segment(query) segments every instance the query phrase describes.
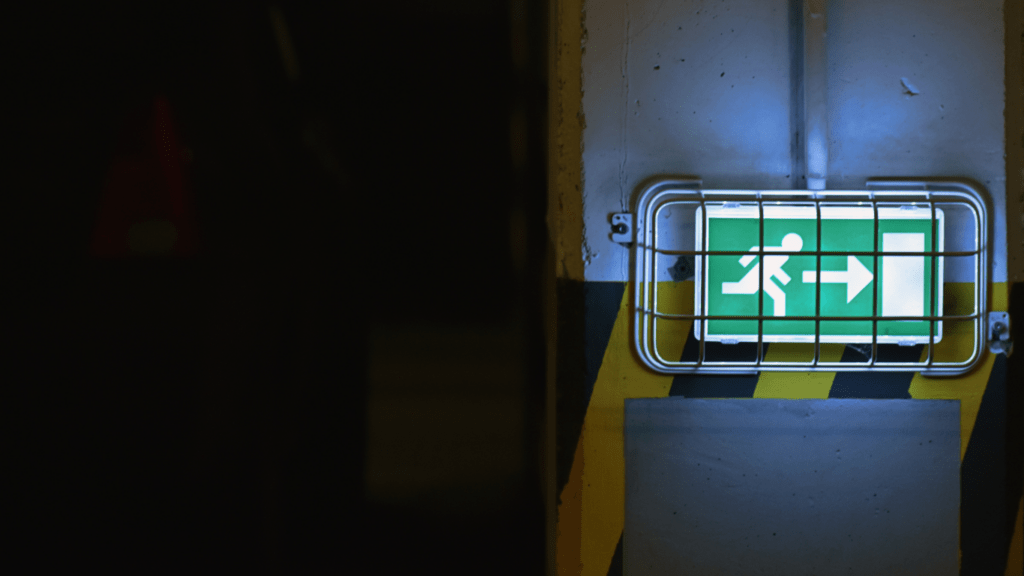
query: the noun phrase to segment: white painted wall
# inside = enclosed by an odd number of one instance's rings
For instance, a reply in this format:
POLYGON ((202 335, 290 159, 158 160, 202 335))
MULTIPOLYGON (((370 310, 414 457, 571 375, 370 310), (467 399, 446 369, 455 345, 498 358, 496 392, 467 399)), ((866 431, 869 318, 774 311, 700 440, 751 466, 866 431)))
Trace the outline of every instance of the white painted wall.
MULTIPOLYGON (((785 0, 588 0, 583 3, 582 60, 582 201, 584 278, 589 281, 627 281, 629 250, 610 241, 609 214, 628 209, 641 182, 658 175, 689 175, 703 178, 705 188, 787 189, 804 187, 800 174, 792 174, 789 3, 785 0)), ((828 96, 830 115, 829 189, 859 189, 867 178, 878 176, 952 176, 972 178, 987 187, 995 206, 994 282, 1006 281, 1003 13, 1001 0, 833 0, 828 2, 828 96), (908 96, 900 78, 905 78, 920 93, 908 96)))

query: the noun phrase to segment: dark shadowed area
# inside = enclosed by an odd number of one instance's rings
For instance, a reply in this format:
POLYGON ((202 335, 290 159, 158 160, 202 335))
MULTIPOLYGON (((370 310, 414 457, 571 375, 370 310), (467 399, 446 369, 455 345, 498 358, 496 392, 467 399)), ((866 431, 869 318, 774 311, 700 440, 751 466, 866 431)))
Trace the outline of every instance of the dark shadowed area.
POLYGON ((7 281, 5 405, 15 407, 9 444, 16 539, 8 544, 40 570, 96 567, 115 573, 400 573, 531 574, 544 570, 542 439, 544 364, 541 277, 544 249, 546 2, 527 0, 366 3, 253 3, 222 0, 21 8, 9 17, 9 145, 3 253, 7 281))

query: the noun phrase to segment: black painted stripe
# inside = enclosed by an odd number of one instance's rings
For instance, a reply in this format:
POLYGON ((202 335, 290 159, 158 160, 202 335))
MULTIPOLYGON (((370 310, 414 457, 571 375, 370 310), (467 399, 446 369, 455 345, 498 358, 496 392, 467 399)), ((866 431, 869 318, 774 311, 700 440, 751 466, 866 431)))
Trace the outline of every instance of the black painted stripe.
MULTIPOLYGON (((1011 536, 1014 532, 1017 512, 1024 485, 1024 388, 1021 384, 1024 380, 1024 353, 1019 351, 1006 360, 1005 392, 1006 396, 1006 435, 1007 489, 1007 515, 1006 530, 1011 536)), ((1011 323, 1012 336, 1019 346, 1024 342, 1024 283, 1016 283, 1011 286, 1009 311, 1011 319, 1017 319, 1016 323, 1011 323)))
POLYGON ((748 376, 742 375, 736 376, 680 375, 674 378, 669 394, 671 396, 681 396, 691 398, 753 398, 758 379, 757 375, 748 376))
POLYGON ((961 542, 962 558, 961 575, 1004 575, 1012 531, 1008 530, 1007 516, 1006 421, 1006 357, 1000 354, 995 360, 961 467, 961 542))
POLYGON ((558 309, 557 343, 558 351, 556 383, 556 479, 559 498, 568 480, 586 412, 625 291, 625 282, 587 282, 559 279, 556 285, 558 309))
MULTIPOLYGON (((1013 518, 1020 492, 1019 483, 1007 483, 1007 359, 1000 355, 995 361, 982 401, 961 470, 961 546, 963 557, 961 575, 990 575, 1003 575, 1013 530, 1013 518)), ((847 373, 839 372, 829 395, 833 398, 910 398, 909 389, 914 373, 895 372, 847 373)), ((680 375, 675 378, 670 394, 692 397, 752 397, 758 376, 698 376, 680 375)), ((924 346, 905 347, 880 345, 879 361, 913 362, 920 358, 924 346)), ((733 357, 744 357, 755 353, 754 345, 732 345, 727 347, 708 342, 707 358, 714 358, 734 350, 733 357)), ((622 541, 620 537, 608 574, 618 576, 622 574, 622 541)), ((843 354, 843 362, 863 362, 862 352, 849 346, 843 354)), ((689 338, 683 353, 683 359, 691 361, 697 357, 697 342, 689 338)))
POLYGON ((621 534, 608 571, 608 576, 623 576, 623 536, 621 534))
MULTIPOLYGON (((692 398, 752 398, 758 381, 758 374, 734 376, 700 375, 679 375, 674 378, 668 396, 682 396, 692 398)), ((709 361, 742 360, 756 360, 756 343, 742 343, 727 345, 715 342, 706 342, 705 358, 709 361)), ((692 362, 697 360, 699 352, 699 342, 695 337, 688 337, 680 359, 684 362, 692 362)))
POLYGON ((584 288, 585 353, 585 372, 586 376, 585 405, 589 403, 598 375, 623 298, 626 284, 618 282, 586 282, 584 288))
MULTIPOLYGON (((909 388, 914 376, 915 372, 893 372, 880 371, 876 372, 837 372, 828 398, 896 399, 911 399, 909 388)), ((923 350, 923 346, 878 345, 878 362, 919 362, 923 350)), ((847 345, 840 362, 863 362, 869 357, 859 348, 847 345)))

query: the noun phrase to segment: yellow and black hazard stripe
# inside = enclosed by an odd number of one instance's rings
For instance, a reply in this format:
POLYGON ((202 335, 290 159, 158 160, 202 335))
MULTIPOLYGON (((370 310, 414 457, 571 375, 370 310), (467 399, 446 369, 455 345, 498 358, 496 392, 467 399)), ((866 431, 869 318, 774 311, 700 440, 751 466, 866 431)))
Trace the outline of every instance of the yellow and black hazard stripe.
MULTIPOLYGON (((1020 418, 1007 418, 1018 413, 1019 393, 1008 399, 1006 356, 987 354, 975 371, 954 379, 929 379, 915 373, 825 373, 765 373, 750 376, 662 375, 646 370, 636 358, 630 342, 630 292, 626 283, 561 280, 558 288, 559 310, 557 396, 558 424, 556 434, 558 503, 556 549, 557 574, 616 575, 622 574, 622 537, 625 509, 625 477, 622 433, 625 398, 681 396, 728 398, 870 398, 956 399, 961 402, 961 574, 1021 573, 1021 477, 1007 467, 1008 461, 1019 467, 1021 444, 1006 440, 1019 435, 1020 418)), ((684 359, 697 346, 686 324, 669 340, 676 350, 660 350, 684 359)), ((993 309, 1007 309, 1009 297, 1007 284, 993 285, 993 309)), ((679 290, 678 299, 692 298, 692 283, 666 283, 662 290, 679 290)), ((785 345, 770 344, 766 354, 768 360, 785 358, 790 352, 785 345)), ((831 346, 826 353, 846 360, 855 350, 831 346)), ((910 360, 920 359, 923 346, 898 350, 910 360)), ((1017 304, 1024 300, 1024 291, 1018 291, 1017 304)))

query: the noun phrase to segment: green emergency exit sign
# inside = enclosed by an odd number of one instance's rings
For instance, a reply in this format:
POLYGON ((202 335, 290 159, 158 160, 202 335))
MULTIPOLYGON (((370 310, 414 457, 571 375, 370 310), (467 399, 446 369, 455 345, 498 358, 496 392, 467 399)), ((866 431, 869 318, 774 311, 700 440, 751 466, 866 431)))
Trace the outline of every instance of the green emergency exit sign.
MULTIPOLYGON (((878 269, 871 255, 821 255, 821 270, 813 253, 818 250, 817 210, 812 206, 764 205, 764 256, 759 256, 760 213, 756 205, 707 206, 706 226, 702 209, 697 212, 697 249, 753 252, 745 255, 708 255, 705 264, 697 258, 695 308, 712 316, 758 316, 760 301, 763 311, 762 339, 766 342, 814 342, 816 321, 790 318, 814 316, 840 318, 820 321, 820 341, 828 343, 871 343, 872 320, 842 320, 846 317, 872 317, 877 295, 877 343, 928 343, 931 326, 929 320, 885 320, 889 317, 913 318, 933 315, 932 298, 937 295, 935 315, 942 314, 942 257, 935 259, 935 279, 933 283, 933 257, 924 254, 892 256, 885 252, 932 252, 932 210, 925 206, 878 206, 878 269), (812 252, 807 256, 771 252, 812 252), (820 311, 815 309, 820 287, 820 311)), ((821 206, 820 250, 828 252, 871 252, 875 250, 875 210, 869 206, 821 206)), ((757 319, 710 319, 706 322, 694 321, 695 334, 709 341, 734 342, 758 341, 757 319)), ((943 250, 943 212, 936 208, 936 251, 943 250)), ((935 322, 934 342, 942 340, 942 322, 935 322)))

